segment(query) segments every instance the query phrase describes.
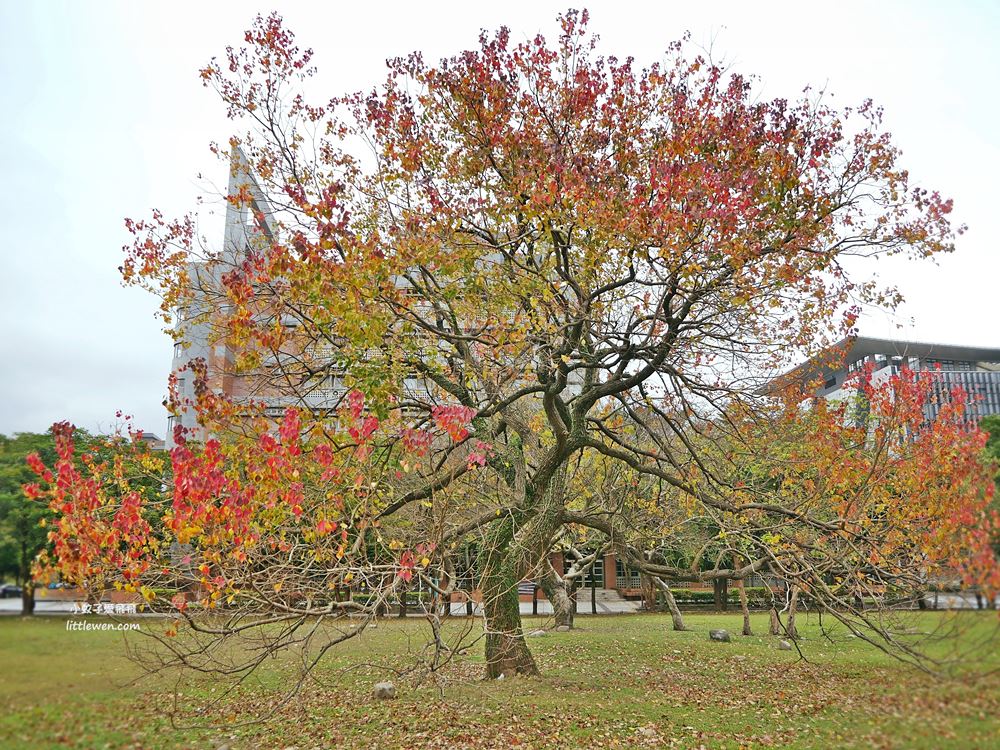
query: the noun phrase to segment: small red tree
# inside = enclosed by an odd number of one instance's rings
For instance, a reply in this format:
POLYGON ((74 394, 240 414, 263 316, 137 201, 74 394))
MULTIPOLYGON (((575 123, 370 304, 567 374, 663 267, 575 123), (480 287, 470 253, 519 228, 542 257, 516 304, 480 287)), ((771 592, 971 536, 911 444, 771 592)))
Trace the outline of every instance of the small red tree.
POLYGON ((257 654, 238 664, 205 662, 204 655, 233 637, 264 628, 274 649, 300 641, 300 630, 312 631, 309 644, 317 658, 334 644, 355 636, 415 579, 446 581, 432 536, 415 537, 407 522, 384 523, 380 516, 418 474, 421 455, 465 432, 464 412, 450 411, 425 430, 397 429, 366 411, 362 394, 352 391, 333 421, 316 422, 291 407, 277 423, 261 417, 243 420, 241 434, 190 444, 179 433, 168 464, 138 440, 115 440, 113 459, 100 461, 87 453, 76 463, 72 425, 56 425, 57 462, 50 468, 34 455, 28 461, 40 480, 25 487, 28 496, 46 502, 57 518, 49 533, 54 549, 53 559, 40 561, 67 581, 82 586, 96 596, 111 588, 140 594, 149 606, 176 615, 162 636, 173 663, 243 678, 261 664, 257 654), (356 627, 330 633, 317 628, 317 621, 357 614, 356 627), (195 640, 173 643, 182 622, 195 640), (168 488, 147 480, 171 476, 168 488), (163 602, 163 589, 173 593, 163 602))

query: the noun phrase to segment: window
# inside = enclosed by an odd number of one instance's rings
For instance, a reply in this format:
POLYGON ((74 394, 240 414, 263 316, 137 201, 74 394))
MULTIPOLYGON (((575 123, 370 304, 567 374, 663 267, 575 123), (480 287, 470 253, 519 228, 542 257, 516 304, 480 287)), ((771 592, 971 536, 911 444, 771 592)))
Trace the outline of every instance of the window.
POLYGON ((639 571, 626 566, 622 561, 616 559, 616 588, 626 588, 637 589, 641 588, 641 576, 639 571))
MULTIPOLYGON (((599 555, 582 578, 581 585, 584 587, 589 587, 593 584, 596 588, 604 588, 604 560, 603 556, 599 555)), ((569 571, 574 562, 567 553, 564 557, 564 573, 569 571)), ((585 557, 590 554, 590 551, 583 551, 585 557)))
POLYGON ((853 361, 848 367, 848 372, 851 373, 863 369, 868 362, 872 360, 870 356, 866 356, 853 361))

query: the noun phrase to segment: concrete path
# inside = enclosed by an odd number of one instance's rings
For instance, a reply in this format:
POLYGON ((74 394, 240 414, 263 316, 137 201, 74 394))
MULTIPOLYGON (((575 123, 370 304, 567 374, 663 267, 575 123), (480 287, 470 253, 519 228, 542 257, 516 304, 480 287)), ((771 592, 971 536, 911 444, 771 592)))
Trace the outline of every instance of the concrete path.
MULTIPOLYGON (((936 609, 977 609, 977 602, 974 594, 964 593, 938 593, 936 609)), ((641 601, 617 600, 597 601, 597 614, 613 614, 634 613, 641 609, 641 601)), ((74 602, 38 598, 36 602, 36 614, 68 615, 73 614, 74 602)), ((21 598, 0 599, 0 615, 15 615, 21 612, 21 598)), ((538 600, 538 615, 552 615, 553 611, 550 603, 546 600, 538 600)), ((577 601, 577 613, 584 615, 592 613, 590 600, 577 601)), ((466 614, 466 604, 452 602, 451 609, 452 614, 461 616, 466 614)), ((520 611, 522 615, 532 615, 532 602, 520 602, 520 611)), ((928 607, 935 608, 934 594, 925 597, 928 607)), ((481 605, 474 603, 473 614, 482 615, 481 605)), ((995 602, 1000 608, 1000 595, 995 602)))
MULTIPOLYGON (((74 606, 74 602, 70 601, 47 600, 38 598, 35 605, 35 614, 71 614, 74 606)), ((20 614, 22 605, 21 598, 6 598, 0 599, 0 614, 20 614)))
MULTIPOLYGON (((927 594, 924 598, 925 603, 932 609, 978 609, 978 604, 975 593, 960 592, 958 593, 947 593, 927 594)), ((1000 607, 1000 595, 998 595, 994 603, 998 607, 1000 607)), ((982 599, 984 607, 987 599, 983 597, 982 599)))
MULTIPOLYGON (((68 615, 73 614, 74 601, 47 601, 39 598, 36 602, 35 614, 68 615)), ((623 601, 597 602, 597 614, 614 614, 638 612, 641 603, 637 601, 623 601)), ((13 615, 19 614, 21 610, 21 598, 0 599, 0 614, 13 615)), ((553 615, 551 604, 546 600, 538 600, 538 615, 553 615)), ((590 600, 577 602, 577 613, 584 614, 592 614, 590 600)), ((451 612, 455 615, 466 615, 465 604, 453 603, 451 612)), ((532 602, 521 602, 520 611, 522 615, 532 615, 532 602)), ((474 604, 474 615, 482 615, 481 605, 474 604)), ((419 614, 414 610, 413 614, 419 614)))
MULTIPOLYGON (((597 602, 597 614, 614 614, 633 613, 639 611, 641 605, 640 601, 621 600, 617 601, 597 602)), ((546 600, 538 600, 537 615, 553 615, 552 605, 546 600)), ((592 614, 591 602, 587 601, 577 601, 577 613, 583 615, 592 614)), ((452 603, 451 612, 455 615, 463 615, 467 614, 466 604, 461 603, 452 603)), ((532 602, 520 602, 520 611, 521 615, 531 615, 533 610, 532 602)), ((473 604, 473 614, 478 616, 482 614, 481 604, 473 604)))

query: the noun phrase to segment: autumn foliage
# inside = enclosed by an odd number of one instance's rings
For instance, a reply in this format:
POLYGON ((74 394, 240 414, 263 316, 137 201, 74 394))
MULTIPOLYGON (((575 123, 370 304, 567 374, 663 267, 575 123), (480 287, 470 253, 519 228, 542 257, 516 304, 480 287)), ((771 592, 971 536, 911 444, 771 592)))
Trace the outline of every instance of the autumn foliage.
MULTIPOLYGON (((364 414, 364 397, 352 391, 339 413, 336 440, 314 439, 322 425, 303 421, 298 409, 288 408, 279 424, 265 423, 255 439, 224 444, 214 437, 199 445, 182 439, 170 452, 168 466, 133 435, 133 440, 118 440, 113 461, 98 463, 85 454, 80 468, 74 463, 73 427, 63 424, 55 431, 59 458, 53 472, 32 455, 28 461, 41 480, 24 488, 29 497, 45 500, 59 517, 49 536, 55 544, 51 570, 98 593, 110 587, 140 593, 153 605, 156 587, 180 589, 170 605, 180 613, 192 606, 211 610, 240 599, 296 611, 299 601, 313 614, 351 608, 354 603, 337 601, 336 591, 361 585, 386 594, 398 580, 410 582, 415 567, 427 568, 434 545, 422 544, 404 550, 401 541, 382 538, 378 518, 400 477, 399 462, 411 454, 402 446, 390 461, 372 459, 376 450, 393 452, 392 444, 378 444, 384 433, 379 418, 364 414), (131 489, 137 478, 171 476, 169 488, 131 489)), ((441 416, 441 430, 420 431, 427 439, 410 437, 419 445, 460 432, 460 411, 441 416)))
POLYGON ((847 397, 830 402, 818 399, 806 412, 792 397, 765 427, 746 425, 753 454, 734 459, 740 471, 728 473, 735 481, 731 496, 737 507, 723 527, 735 548, 752 560, 762 552, 773 560, 770 566, 798 583, 804 592, 830 605, 831 611, 851 611, 859 602, 894 594, 905 599, 935 586, 979 587, 988 592, 1000 591, 1000 570, 989 543, 1000 521, 991 507, 990 465, 984 458, 985 433, 976 428, 970 412, 974 407, 965 391, 940 389, 940 376, 933 372, 914 373, 907 369, 874 383, 869 369, 859 372, 847 397), (933 419, 928 418, 932 401, 937 409, 933 419))
MULTIPOLYGON (((130 220, 123 279, 155 292, 178 340, 200 325, 226 353, 224 374, 193 362, 194 398, 183 399, 173 378, 171 410, 196 410, 203 433, 177 436, 165 490, 133 492, 129 477, 168 469, 126 445, 112 464, 73 466, 70 432, 62 430, 60 461, 31 492, 59 511, 56 565, 71 580, 101 579, 156 599, 154 589, 179 588, 172 607, 197 631, 196 608, 234 608, 239 614, 211 633, 222 637, 281 622, 289 644, 306 617, 356 612, 369 620, 417 582, 438 603, 473 585, 483 592, 488 675, 536 672, 517 614, 517 583, 533 573, 567 524, 586 529, 648 574, 707 581, 769 571, 795 583, 825 607, 851 612, 845 592, 923 587, 934 570, 954 566, 971 583, 996 587, 996 564, 982 544, 988 523, 979 433, 964 429, 961 397, 950 400, 930 425, 922 420, 925 381, 903 374, 885 386, 862 388, 868 416, 860 427, 847 418, 848 405, 816 405, 810 412, 760 395, 760 387, 789 362, 853 331, 861 304, 895 306, 899 294, 848 272, 844 261, 900 255, 916 260, 954 249, 949 199, 912 183, 873 103, 838 109, 809 92, 798 101, 758 99, 751 81, 673 43, 665 61, 639 70, 632 59, 600 56, 585 13, 569 12, 553 44, 540 35, 516 44, 507 29, 481 34, 478 47, 431 65, 418 53, 392 60, 381 88, 310 103, 312 51, 300 49, 277 15, 257 19, 241 46, 200 72, 245 132, 215 150, 234 170, 227 211, 247 229, 239 245, 206 252, 196 237, 194 218, 130 220), (654 512, 710 518, 699 544, 721 550, 714 565, 685 568, 644 553, 622 528, 628 506, 586 507, 573 499, 572 468, 586 458, 606 462, 654 512)), ((677 529, 666 523, 655 532, 668 539, 677 529)))

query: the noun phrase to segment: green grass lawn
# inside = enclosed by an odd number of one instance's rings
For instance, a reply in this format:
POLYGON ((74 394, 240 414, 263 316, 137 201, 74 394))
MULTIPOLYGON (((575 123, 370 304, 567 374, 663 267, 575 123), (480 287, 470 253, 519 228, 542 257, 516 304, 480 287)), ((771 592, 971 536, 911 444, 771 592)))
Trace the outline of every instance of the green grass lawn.
MULTIPOLYGON (((804 661, 796 651, 778 651, 775 638, 764 635, 741 637, 739 615, 687 615, 692 632, 674 633, 667 617, 646 615, 578 618, 579 630, 529 639, 544 677, 482 682, 481 641, 430 678, 424 673, 398 674, 416 661, 427 636, 427 626, 416 620, 388 620, 328 655, 299 695, 289 701, 280 698, 293 679, 293 657, 271 660, 255 680, 228 694, 223 682, 201 679, 176 681, 176 676, 147 676, 125 653, 125 636, 113 632, 67 632, 62 617, 0 618, 0 748, 288 748, 429 748, 778 747, 997 748, 1000 738, 1000 641, 982 642, 998 628, 997 613, 966 613, 956 616, 973 657, 959 679, 938 679, 895 661, 854 638, 823 638, 816 617, 802 619, 804 661), (369 697, 374 682, 388 678, 397 682, 398 700, 376 702, 369 697), (707 631, 726 626, 734 636, 731 644, 709 642, 707 631)), ((932 630, 946 615, 926 614, 916 623, 920 631, 932 630)), ((754 617, 755 633, 767 633, 765 617, 754 617)), ((932 648, 941 657, 953 646, 942 642, 932 648)), ((528 630, 550 623, 526 618, 528 630)), ((452 635, 465 621, 456 619, 448 627, 452 635)), ((129 644, 148 640, 129 633, 129 644)), ((163 627, 145 620, 142 627, 163 627)))

